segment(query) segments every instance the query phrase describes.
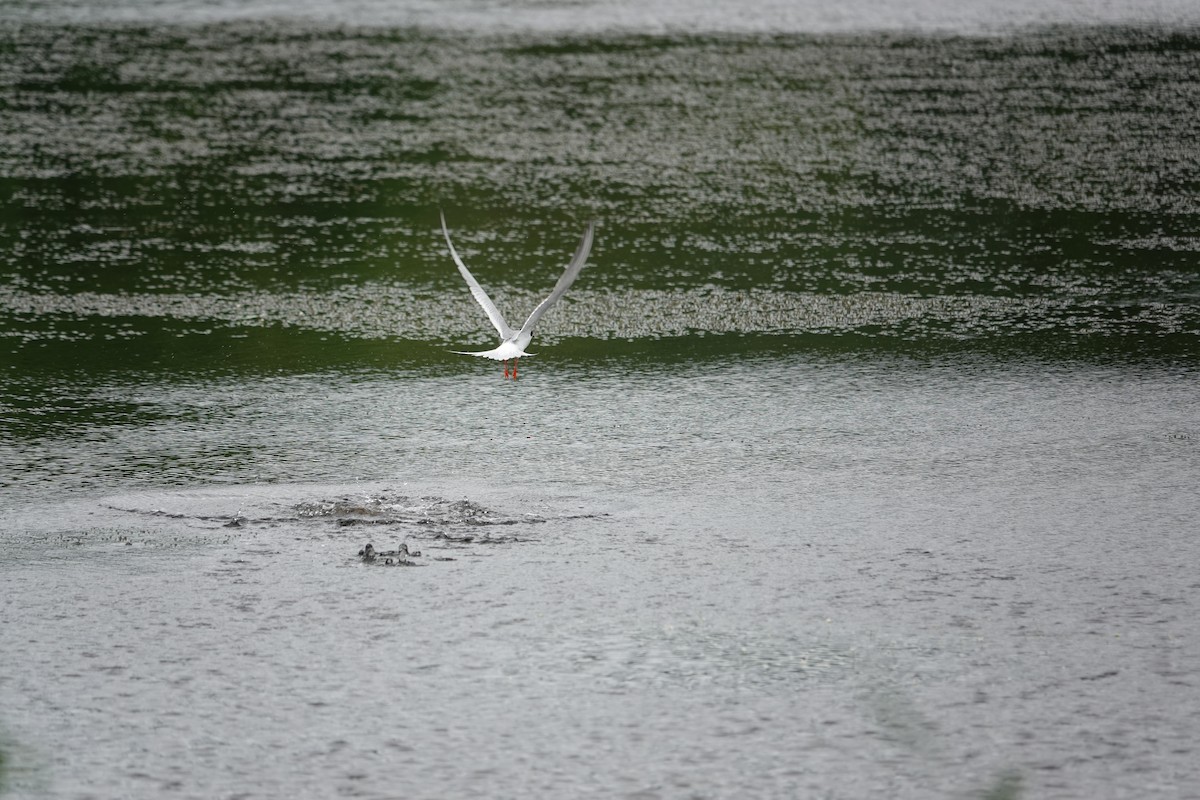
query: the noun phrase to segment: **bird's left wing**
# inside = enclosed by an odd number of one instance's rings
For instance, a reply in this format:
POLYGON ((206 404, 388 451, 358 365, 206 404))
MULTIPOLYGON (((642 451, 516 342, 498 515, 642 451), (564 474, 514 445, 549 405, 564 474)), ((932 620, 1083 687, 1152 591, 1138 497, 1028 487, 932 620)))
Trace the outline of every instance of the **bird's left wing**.
POLYGON ((449 235, 443 211, 440 211, 442 229, 452 257, 459 271, 466 281, 473 296, 486 313, 489 319, 498 332, 502 339, 509 339, 514 333, 495 304, 471 274, 455 250, 449 235))
POLYGON ((595 221, 589 223, 573 257, 569 264, 549 295, 535 308, 525 322, 521 330, 521 334, 529 334, 543 314, 559 300, 575 280, 586 262, 593 242, 595 226, 595 221))

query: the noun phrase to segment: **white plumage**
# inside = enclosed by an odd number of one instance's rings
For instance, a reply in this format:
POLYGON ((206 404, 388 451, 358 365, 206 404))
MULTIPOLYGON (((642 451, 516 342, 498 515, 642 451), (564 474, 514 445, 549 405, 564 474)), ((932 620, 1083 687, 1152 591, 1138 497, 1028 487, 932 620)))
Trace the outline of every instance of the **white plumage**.
POLYGON ((453 246, 446 224, 444 211, 441 215, 442 228, 451 256, 468 285, 473 296, 483 309, 501 337, 501 344, 492 350, 482 351, 451 351, 459 354, 474 355, 504 362, 506 378, 510 376, 508 361, 513 360, 511 377, 516 378, 516 359, 531 355, 524 350, 531 340, 534 327, 540 319, 563 295, 575 280, 586 262, 593 242, 595 223, 590 222, 572 259, 548 296, 534 309, 520 329, 515 331, 510 327, 494 303, 468 270, 453 246))

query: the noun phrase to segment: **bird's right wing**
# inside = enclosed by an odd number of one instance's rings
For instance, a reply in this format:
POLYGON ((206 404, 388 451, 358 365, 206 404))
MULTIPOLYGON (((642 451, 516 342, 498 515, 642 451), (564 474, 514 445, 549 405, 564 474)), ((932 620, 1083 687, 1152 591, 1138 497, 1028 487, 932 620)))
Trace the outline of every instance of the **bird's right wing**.
POLYGON ((473 296, 485 312, 502 339, 509 339, 515 333, 508 325, 504 318, 491 299, 471 274, 457 253, 451 241, 446 224, 444 212, 440 212, 442 229, 452 257, 458 269, 468 285, 473 296))
POLYGON ((543 314, 559 300, 576 279, 586 262, 593 242, 595 227, 595 221, 589 223, 573 257, 562 275, 551 292, 534 310, 527 319, 522 328, 521 333, 531 333, 534 327, 543 314))

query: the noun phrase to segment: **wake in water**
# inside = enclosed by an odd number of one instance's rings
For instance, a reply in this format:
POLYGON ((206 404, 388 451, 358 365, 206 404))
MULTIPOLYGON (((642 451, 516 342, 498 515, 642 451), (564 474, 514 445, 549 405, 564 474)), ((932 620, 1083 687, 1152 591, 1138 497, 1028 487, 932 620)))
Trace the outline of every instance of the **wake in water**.
POLYGON ((136 530, 122 524, 72 536, 71 544, 136 544, 155 547, 194 545, 203 541, 214 542, 210 535, 221 529, 235 529, 237 533, 226 533, 221 542, 277 535, 280 530, 312 540, 330 539, 345 543, 347 529, 370 528, 378 536, 399 541, 388 549, 376 549, 374 542, 354 545, 361 563, 383 566, 419 566, 422 551, 411 548, 406 539, 426 541, 425 561, 455 561, 447 552, 489 545, 502 545, 536 541, 533 528, 564 520, 599 518, 603 514, 511 514, 468 499, 453 500, 435 495, 410 496, 385 490, 327 495, 318 499, 284 500, 299 487, 276 486, 272 487, 249 487, 246 494, 221 490, 135 495, 105 499, 99 507, 120 517, 133 515, 142 521, 136 530))

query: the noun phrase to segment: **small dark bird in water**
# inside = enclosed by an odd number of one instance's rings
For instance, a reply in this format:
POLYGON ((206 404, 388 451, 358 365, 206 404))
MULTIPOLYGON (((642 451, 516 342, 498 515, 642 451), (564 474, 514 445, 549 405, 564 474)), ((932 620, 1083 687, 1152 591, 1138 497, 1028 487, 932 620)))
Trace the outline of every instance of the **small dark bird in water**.
POLYGON ((410 551, 406 543, 401 543, 396 550, 388 551, 376 551, 372 543, 367 543, 358 553, 364 563, 374 563, 379 558, 384 558, 383 565, 414 566, 421 566, 417 563, 408 559, 422 556, 420 551, 410 551))

